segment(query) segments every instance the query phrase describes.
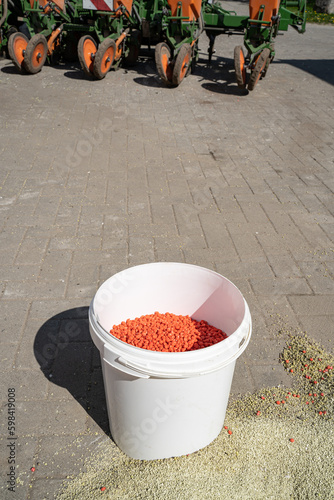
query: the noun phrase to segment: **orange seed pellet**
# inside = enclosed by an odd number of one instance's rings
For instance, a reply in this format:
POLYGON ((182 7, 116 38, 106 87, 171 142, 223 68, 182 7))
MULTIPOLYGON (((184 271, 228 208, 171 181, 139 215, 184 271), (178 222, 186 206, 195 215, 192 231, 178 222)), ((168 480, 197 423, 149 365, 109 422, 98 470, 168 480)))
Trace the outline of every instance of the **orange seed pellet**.
POLYGON ((167 352, 179 352, 192 351, 211 346, 226 339, 227 335, 221 330, 209 324, 204 320, 198 321, 193 319, 188 316, 177 315, 170 313, 162 314, 156 311, 154 314, 146 315, 133 319, 128 319, 118 325, 114 325, 110 332, 112 335, 120 340, 136 347, 154 351, 167 352))

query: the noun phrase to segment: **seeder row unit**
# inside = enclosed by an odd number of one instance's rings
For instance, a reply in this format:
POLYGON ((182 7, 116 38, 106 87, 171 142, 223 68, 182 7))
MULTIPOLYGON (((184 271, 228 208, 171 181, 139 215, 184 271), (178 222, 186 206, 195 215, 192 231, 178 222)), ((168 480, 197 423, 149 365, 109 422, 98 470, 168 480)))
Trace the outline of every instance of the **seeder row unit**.
POLYGON ((224 9, 221 2, 208 0, 0 0, 0 48, 2 52, 6 51, 19 71, 32 74, 39 72, 46 61, 51 64, 59 59, 72 60, 78 58, 85 74, 96 79, 103 79, 110 70, 124 64, 133 65, 137 61, 141 45, 155 46, 155 61, 158 74, 164 84, 177 87, 189 72, 193 70, 199 56, 198 41, 204 31, 209 39, 208 57, 211 64, 216 36, 222 34, 243 35, 243 45, 236 46, 234 52, 234 63, 236 80, 238 87, 253 90, 260 79, 264 77, 275 55, 275 39, 279 31, 287 31, 290 25, 300 33, 305 32, 306 14, 306 0, 249 0, 249 15, 245 16, 224 9))

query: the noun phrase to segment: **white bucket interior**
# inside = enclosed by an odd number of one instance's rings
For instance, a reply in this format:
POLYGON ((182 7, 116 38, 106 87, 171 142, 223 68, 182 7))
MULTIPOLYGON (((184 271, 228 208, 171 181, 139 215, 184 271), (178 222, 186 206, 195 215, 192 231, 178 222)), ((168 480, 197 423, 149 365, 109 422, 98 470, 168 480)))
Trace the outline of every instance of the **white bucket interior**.
POLYGON ((93 308, 99 323, 107 333, 114 326, 127 319, 133 319, 157 311, 161 313, 171 312, 175 314, 188 315, 197 320, 205 320, 216 327, 222 329, 227 335, 231 335, 241 324, 245 315, 245 302, 241 293, 229 280, 214 272, 198 266, 176 263, 153 263, 134 267, 121 272, 108 279, 100 288, 94 298, 93 308))

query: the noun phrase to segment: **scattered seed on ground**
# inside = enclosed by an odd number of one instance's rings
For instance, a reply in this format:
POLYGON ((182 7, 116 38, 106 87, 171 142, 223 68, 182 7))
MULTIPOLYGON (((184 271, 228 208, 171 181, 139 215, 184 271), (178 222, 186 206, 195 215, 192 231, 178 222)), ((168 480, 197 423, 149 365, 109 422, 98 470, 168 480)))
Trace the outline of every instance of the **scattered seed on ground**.
POLYGON ((290 390, 284 387, 269 387, 253 394, 248 394, 241 398, 231 399, 227 409, 226 420, 233 429, 233 439, 224 431, 209 446, 188 456, 149 461, 133 460, 124 455, 109 438, 102 441, 88 460, 83 472, 64 485, 63 490, 56 496, 56 500, 94 500, 102 483, 107 489, 107 498, 121 500, 211 500, 215 498, 248 499, 268 499, 268 492, 274 492, 280 498, 317 500, 333 497, 334 462, 332 453, 334 445, 333 407, 334 401, 334 378, 331 369, 326 373, 325 380, 319 382, 320 390, 316 393, 324 396, 315 398, 312 405, 304 403, 309 402, 310 383, 302 376, 301 368, 304 364, 306 355, 315 360, 309 369, 314 381, 319 375, 318 369, 334 365, 333 356, 303 335, 293 335, 288 338, 289 358, 286 353, 288 347, 284 348, 281 359, 288 359, 295 372, 290 375, 292 381, 290 390), (291 397, 285 409, 274 402, 286 400, 289 394, 299 394, 301 398, 291 397), (259 409, 261 399, 261 419, 256 416, 259 409))

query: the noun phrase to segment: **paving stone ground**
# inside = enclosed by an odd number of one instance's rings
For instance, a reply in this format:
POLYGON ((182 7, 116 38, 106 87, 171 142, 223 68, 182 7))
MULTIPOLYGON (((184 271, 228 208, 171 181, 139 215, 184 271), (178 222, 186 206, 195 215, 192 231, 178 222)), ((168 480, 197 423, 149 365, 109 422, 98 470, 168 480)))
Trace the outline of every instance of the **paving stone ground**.
POLYGON ((64 478, 79 471, 84 460, 100 440, 107 439, 108 426, 99 354, 90 339, 87 318, 88 305, 102 282, 118 271, 137 264, 159 261, 176 261, 201 265, 223 274, 238 286, 249 304, 253 320, 252 340, 237 365, 231 394, 242 394, 266 386, 291 383, 278 360, 285 338, 277 335, 280 329, 300 329, 333 351, 333 282, 334 98, 333 27, 308 25, 304 36, 292 30, 277 37, 276 57, 267 74, 251 94, 238 89, 234 83, 233 48, 243 40, 236 36, 219 36, 212 67, 206 67, 207 40, 203 35, 198 70, 175 89, 165 88, 158 80, 151 54, 145 49, 136 68, 109 73, 103 81, 88 81, 76 64, 45 68, 35 76, 19 76, 9 60, 0 60, 1 143, 0 196, 1 281, 0 290, 1 330, 1 456, 2 484, 1 498, 30 499, 54 498, 64 478), (5 488, 9 470, 8 392, 15 388, 15 473, 18 480, 14 496, 5 488))

